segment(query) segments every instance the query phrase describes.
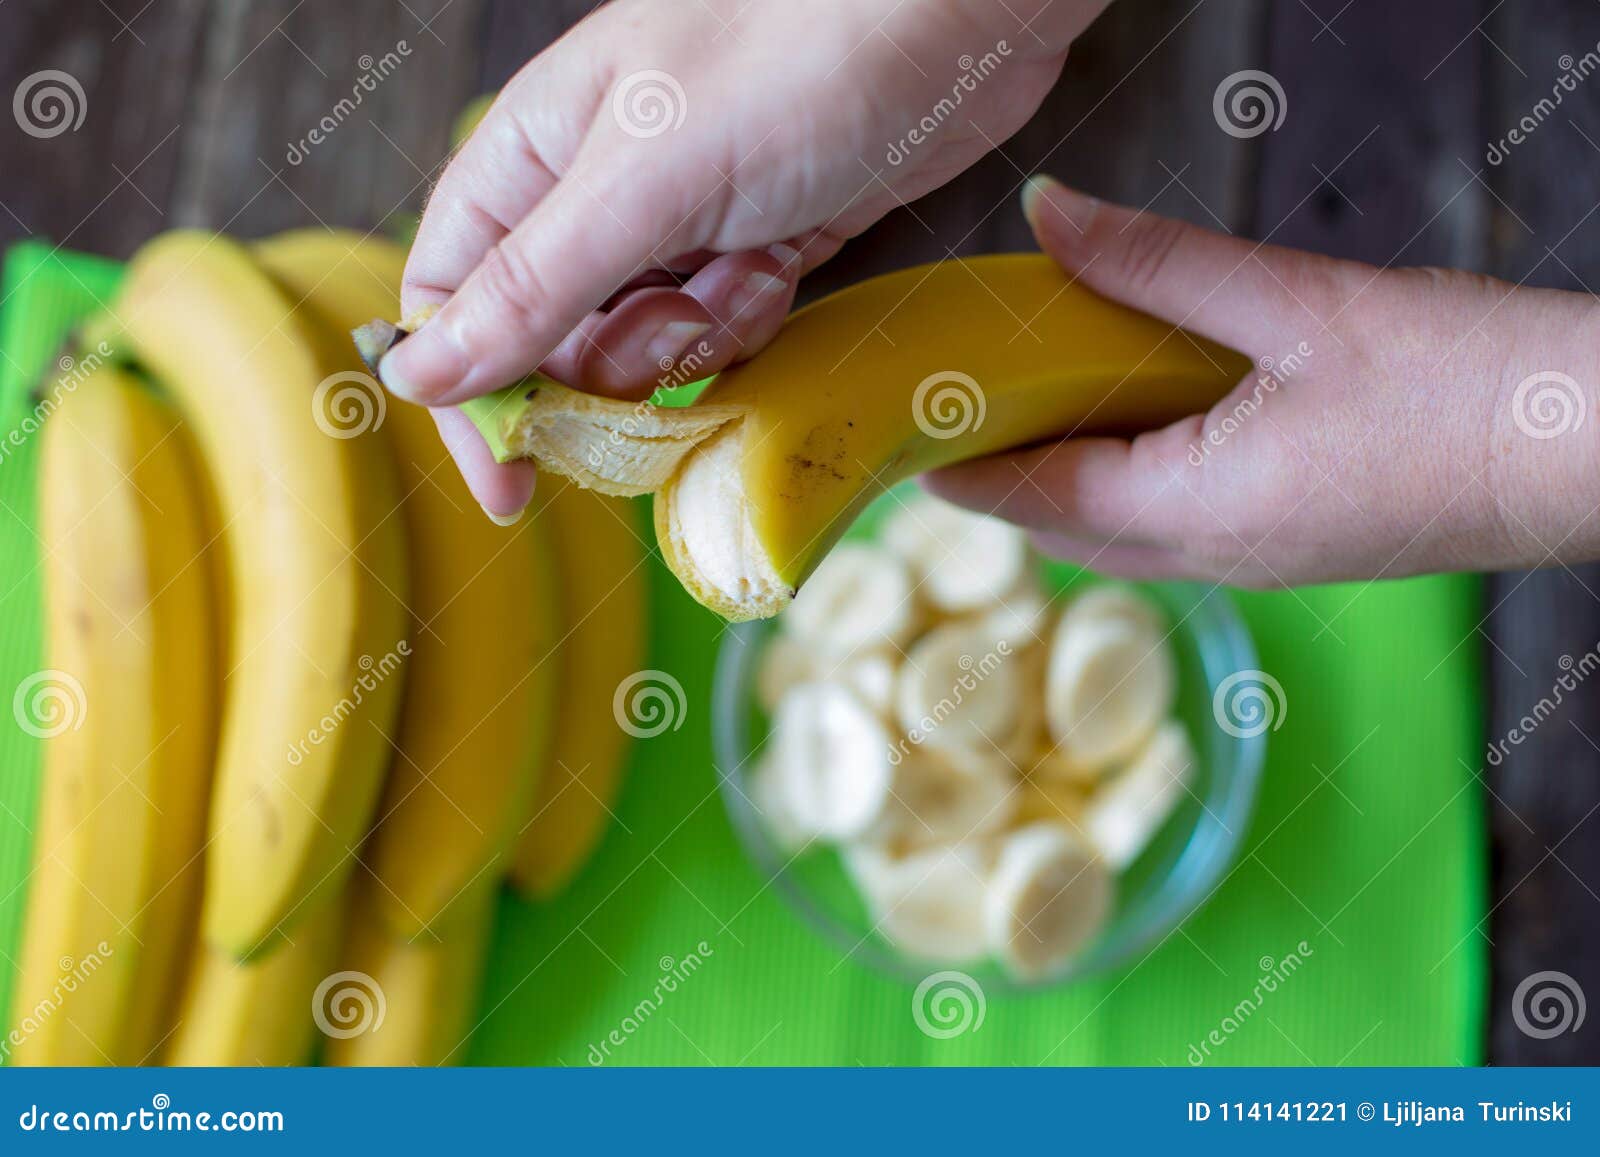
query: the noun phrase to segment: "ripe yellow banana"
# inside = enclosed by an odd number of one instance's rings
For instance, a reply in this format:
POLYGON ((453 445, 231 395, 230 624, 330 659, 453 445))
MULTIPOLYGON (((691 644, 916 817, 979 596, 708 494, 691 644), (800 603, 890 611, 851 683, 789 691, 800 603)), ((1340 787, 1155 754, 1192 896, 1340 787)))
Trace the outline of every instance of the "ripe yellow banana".
POLYGON ((409 941, 395 936, 370 903, 353 904, 348 937, 340 963, 354 978, 369 978, 373 995, 382 993, 382 1024, 350 1025, 350 1035, 337 1034, 328 1041, 323 1063, 336 1066, 435 1066, 462 1063, 477 1018, 484 968, 490 947, 499 892, 498 878, 485 877, 472 886, 457 905, 457 914, 448 926, 409 941))
MULTIPOLYGON (((536 784, 549 758, 562 656, 558 574, 547 520, 530 516, 509 529, 492 524, 473 501, 425 409, 397 403, 388 406, 383 427, 398 451, 412 580, 413 652, 393 764, 379 808, 379 825, 363 852, 367 865, 382 883, 373 897, 397 935, 428 938, 434 925, 452 920, 455 900, 482 878, 498 881, 511 846, 532 806, 536 784)), ((256 258, 336 341, 375 310, 396 310, 405 252, 391 242, 350 232, 306 229, 255 245, 256 258)), ((351 370, 360 368, 354 351, 345 345, 351 370)))
POLYGON ((11 1027, 23 1036, 12 1054, 17 1063, 66 1065, 145 1062, 171 1020, 181 962, 192 938, 207 797, 216 742, 213 594, 208 583, 198 477, 174 413, 142 385, 118 369, 101 365, 65 396, 43 432, 41 479, 48 668, 31 679, 19 723, 46 739, 40 813, 20 972, 12 1001, 11 1027))
MULTIPOLYGON (((903 477, 1066 433, 1133 433, 1203 409, 1224 395, 1249 368, 1244 357, 1077 287, 1045 256, 1016 254, 953 261, 874 278, 797 312, 768 348, 755 358, 723 372, 689 408, 660 408, 586 396, 537 377, 464 406, 501 460, 522 457, 609 494, 656 492, 655 526, 662 555, 693 597, 731 620, 768 617, 780 611, 866 502, 903 477)), ((404 335, 405 329, 379 325, 359 335, 370 361, 404 335)))
POLYGON ((158 237, 134 255, 114 310, 114 341, 159 378, 182 409, 216 487, 231 602, 229 650, 202 922, 206 940, 229 954, 246 957, 265 950, 306 911, 337 891, 369 826, 391 749, 390 736, 407 663, 404 544, 393 466, 386 443, 332 423, 325 404, 338 386, 343 354, 292 316, 292 303, 237 242, 184 230, 158 237))
POLYGON ((619 687, 644 664, 648 586, 647 551, 633 501, 586 492, 562 479, 545 477, 533 504, 547 503, 543 516, 551 519, 562 574, 561 589, 565 629, 563 695, 551 763, 542 780, 530 820, 517 845, 510 875, 519 889, 535 899, 549 898, 563 889, 588 858, 609 823, 631 741, 616 712, 619 687))
POLYGON ((242 962, 216 947, 200 944, 192 961, 176 1025, 167 1044, 164 1062, 176 1066, 278 1066, 308 1064, 318 1034, 313 1002, 319 986, 332 975, 337 961, 346 906, 337 895, 322 900, 313 911, 306 913, 270 955, 242 962))

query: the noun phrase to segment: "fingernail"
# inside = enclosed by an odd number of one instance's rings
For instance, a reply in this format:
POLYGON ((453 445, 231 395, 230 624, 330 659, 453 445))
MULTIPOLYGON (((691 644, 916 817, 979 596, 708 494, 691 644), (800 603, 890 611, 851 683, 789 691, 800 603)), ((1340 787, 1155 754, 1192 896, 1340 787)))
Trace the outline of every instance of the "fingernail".
POLYGON ((443 396, 464 378, 468 369, 467 358, 445 328, 435 324, 422 329, 394 347, 379 363, 378 376, 388 390, 404 400, 426 405, 443 396))
POLYGON ((646 355, 660 366, 667 367, 674 363, 686 351, 690 344, 710 329, 709 323, 674 321, 665 324, 646 342, 645 349, 646 355))
POLYGON ((1070 241, 1080 238, 1087 232, 1101 204, 1098 199, 1075 191, 1048 174, 1035 174, 1025 182, 1021 195, 1021 205, 1024 216, 1035 233, 1044 233, 1070 241))
POLYGON ((502 527, 514 525, 520 521, 525 512, 525 508, 509 515, 499 515, 491 511, 486 507, 482 507, 484 513, 489 520, 495 524, 502 527))
POLYGON ((747 275, 740 281, 731 298, 730 305, 732 317, 737 318, 757 314, 763 307, 787 292, 788 284, 784 278, 771 274, 757 271, 747 275))
POLYGON ((787 274, 792 266, 798 268, 800 254, 798 250, 784 243, 776 243, 766 249, 765 253, 779 262, 783 272, 787 274))

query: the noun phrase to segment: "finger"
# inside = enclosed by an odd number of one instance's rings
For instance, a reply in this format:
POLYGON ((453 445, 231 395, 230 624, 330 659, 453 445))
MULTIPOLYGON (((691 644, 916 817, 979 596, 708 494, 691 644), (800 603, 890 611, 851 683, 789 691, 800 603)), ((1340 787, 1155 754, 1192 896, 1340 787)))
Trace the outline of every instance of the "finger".
POLYGON ((1183 458, 1203 419, 1196 416, 1130 442, 1109 438, 1073 438, 1025 450, 973 460, 936 471, 924 480, 929 489, 957 504, 1006 519, 1031 530, 1074 536, 1123 545, 1168 547, 1180 542, 1195 503, 1182 472, 1190 468, 1183 458))
POLYGON ((1157 547, 1129 546, 1097 539, 1046 532, 1034 532, 1029 536, 1036 549, 1047 556, 1076 564, 1095 573, 1129 580, 1146 581, 1194 578, 1178 553, 1157 547))
POLYGON ((1107 203, 1070 189, 1050 177, 1034 177, 1023 187, 1023 211, 1043 249, 1090 288, 1106 296, 1251 355, 1275 352, 1289 335, 1320 331, 1345 302, 1344 285, 1360 286, 1371 275, 1352 276, 1366 267, 1279 247, 1255 243, 1150 213, 1107 203))
POLYGON ((544 162, 517 111, 519 101, 504 96, 536 85, 536 60, 512 81, 449 162, 428 200, 409 254, 402 284, 402 312, 408 317, 424 305, 442 305, 464 283, 486 254, 556 186, 556 176, 544 162))
POLYGON ((456 408, 431 410, 445 445, 454 459, 471 493, 492 520, 503 525, 516 521, 528 504, 534 492, 537 473, 531 462, 518 461, 502 464, 496 462, 482 436, 466 415, 456 408))
POLYGON ((793 301, 799 256, 785 245, 762 252, 743 252, 719 257, 705 266, 677 292, 652 291, 631 295, 598 329, 582 360, 580 384, 585 388, 609 396, 644 397, 661 385, 680 385, 703 378, 756 351, 777 333, 793 301))
POLYGON ((397 396, 432 406, 456 404, 520 378, 538 366, 586 316, 653 261, 651 255, 686 217, 675 198, 619 169, 615 175, 580 178, 568 173, 511 232, 500 238, 430 323, 392 350, 380 365, 380 377, 397 396))

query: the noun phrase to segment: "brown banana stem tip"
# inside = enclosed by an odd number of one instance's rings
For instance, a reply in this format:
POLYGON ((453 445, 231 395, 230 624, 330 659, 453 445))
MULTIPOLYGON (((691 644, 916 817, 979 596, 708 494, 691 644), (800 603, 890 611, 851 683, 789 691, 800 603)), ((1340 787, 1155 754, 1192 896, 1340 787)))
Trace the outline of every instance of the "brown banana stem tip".
POLYGON ((377 319, 353 329, 352 337, 359 355, 371 373, 377 375, 379 363, 388 352, 410 335, 410 331, 386 320, 377 319))

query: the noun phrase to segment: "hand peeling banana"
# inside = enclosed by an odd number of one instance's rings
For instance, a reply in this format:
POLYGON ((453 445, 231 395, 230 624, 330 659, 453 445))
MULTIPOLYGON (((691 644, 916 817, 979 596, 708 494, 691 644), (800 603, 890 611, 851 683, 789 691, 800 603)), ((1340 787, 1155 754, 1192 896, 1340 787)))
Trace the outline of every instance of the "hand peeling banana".
POLYGON ((1195 762, 1185 727, 1171 719, 1177 671, 1161 610, 1131 586, 1097 583, 1061 604, 1046 593, 1037 560, 1015 529, 920 495, 903 504, 885 523, 882 546, 852 540, 829 556, 772 635, 760 664, 756 695, 775 721, 748 793, 774 844, 787 857, 819 844, 836 846, 880 936, 911 957, 931 963, 970 963, 989 958, 1023 981, 1049 980, 1085 950, 1110 918, 1117 874, 1139 857, 1181 801, 1195 762))
MULTIPOLYGON (((612 495, 655 493, 657 543, 690 595, 732 621, 769 617, 783 610, 868 501, 901 479, 948 464, 1070 432, 1128 434, 1166 424, 1214 404, 1250 369, 1247 358, 1090 293, 1043 255, 1015 253, 911 269, 862 282, 796 313, 761 355, 723 372, 690 407, 661 407, 590 396, 536 377, 464 405, 497 459, 532 458, 541 467, 612 495), (926 403, 932 385, 954 383, 968 391, 959 428, 946 429, 926 403), (1016 341, 1019 317, 1036 340, 1016 341)), ((985 562, 970 576, 947 568, 928 598, 960 605, 979 599, 1001 576, 985 562)), ((357 344, 372 366, 407 330, 376 322, 357 332, 357 344)), ((999 540, 1014 533, 987 525, 981 533, 999 540)), ((955 553, 968 558, 965 537, 955 553)))

